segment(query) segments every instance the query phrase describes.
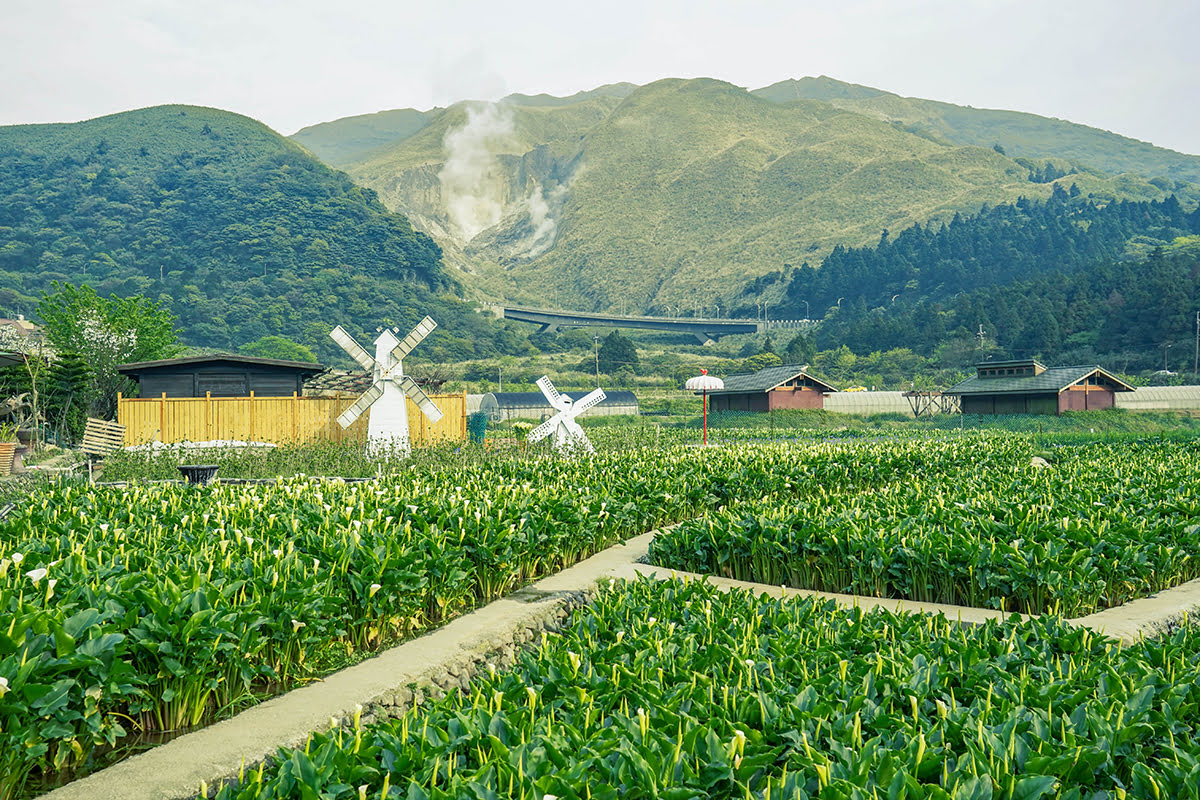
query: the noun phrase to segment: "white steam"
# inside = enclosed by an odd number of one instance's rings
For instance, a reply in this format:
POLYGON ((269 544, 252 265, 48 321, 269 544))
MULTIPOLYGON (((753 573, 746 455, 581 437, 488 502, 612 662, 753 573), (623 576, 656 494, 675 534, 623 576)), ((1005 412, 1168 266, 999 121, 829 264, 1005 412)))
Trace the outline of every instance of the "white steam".
POLYGON ((497 156, 514 133, 513 118, 510 109, 496 104, 481 104, 468 107, 466 124, 461 128, 449 130, 444 139, 446 160, 439 176, 442 198, 451 223, 465 243, 482 231, 499 223, 503 217, 506 179, 497 156))
MULTIPOLYGON (((551 207, 543 193, 542 185, 537 185, 526 202, 531 225, 533 230, 525 245, 527 249, 524 257, 534 258, 545 252, 553 245, 557 230, 557 223, 551 215, 551 207)), ((551 200, 558 204, 566 191, 566 187, 560 185, 551 190, 551 200)))

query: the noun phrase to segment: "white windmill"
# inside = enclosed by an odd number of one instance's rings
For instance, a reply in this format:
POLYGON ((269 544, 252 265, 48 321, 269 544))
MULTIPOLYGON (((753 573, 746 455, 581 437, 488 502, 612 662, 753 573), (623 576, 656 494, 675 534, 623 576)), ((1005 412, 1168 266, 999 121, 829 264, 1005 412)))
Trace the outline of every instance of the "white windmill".
POLYGON ((552 407, 558 410, 556 414, 530 431, 527 437, 527 442, 534 443, 554 433, 553 445, 561 453, 568 453, 578 449, 594 452, 594 449, 582 428, 574 419, 580 414, 604 400, 607 394, 601 389, 597 388, 576 402, 568 396, 558 392, 547 376, 543 376, 536 383, 552 407))
POLYGON ((368 427, 368 452, 379 455, 394 451, 409 452, 410 440, 406 398, 410 398, 430 421, 436 423, 444 415, 412 378, 403 375, 402 360, 435 329, 437 323, 427 316, 402 340, 398 340, 392 330, 384 329, 375 342, 376 351, 374 359, 339 324, 329 335, 363 368, 373 373, 374 383, 336 420, 344 429, 352 425, 365 410, 371 409, 368 427))

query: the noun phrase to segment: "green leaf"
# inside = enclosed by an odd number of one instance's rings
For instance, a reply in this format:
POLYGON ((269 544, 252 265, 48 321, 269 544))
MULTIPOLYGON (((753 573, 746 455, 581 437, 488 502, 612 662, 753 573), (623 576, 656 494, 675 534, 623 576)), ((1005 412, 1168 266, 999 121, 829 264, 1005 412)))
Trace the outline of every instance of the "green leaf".
POLYGON ((1053 792, 1058 779, 1053 776, 1026 776, 1017 780, 1012 793, 1012 800, 1035 800, 1053 792))

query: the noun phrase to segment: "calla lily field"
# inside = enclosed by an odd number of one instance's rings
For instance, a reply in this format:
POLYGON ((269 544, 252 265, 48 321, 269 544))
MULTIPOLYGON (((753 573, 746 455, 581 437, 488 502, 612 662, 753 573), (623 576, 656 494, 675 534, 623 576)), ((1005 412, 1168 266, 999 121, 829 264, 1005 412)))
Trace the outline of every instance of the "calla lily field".
POLYGON ((66 482, 41 487, 0 521, 0 800, 31 797, 159 741, 204 725, 403 641, 632 536, 657 528, 650 559, 661 567, 801 588, 976 606, 1045 616, 969 627, 934 616, 839 610, 823 601, 720 592, 701 579, 606 583, 595 599, 509 669, 474 678, 470 688, 383 722, 326 731, 206 794, 227 800, 257 798, 629 797, 880 798, 1196 797, 1200 786, 1200 636, 1187 618, 1162 635, 1126 648, 1063 619, 1117 605, 1200 576, 1200 446, 1193 441, 1095 442, 1054 448, 1045 467, 1030 464, 1037 447, 1026 435, 969 433, 921 437, 855 438, 703 448, 618 448, 577 460, 538 456, 451 461, 359 482, 300 476, 252 485, 140 482, 108 487, 66 482))

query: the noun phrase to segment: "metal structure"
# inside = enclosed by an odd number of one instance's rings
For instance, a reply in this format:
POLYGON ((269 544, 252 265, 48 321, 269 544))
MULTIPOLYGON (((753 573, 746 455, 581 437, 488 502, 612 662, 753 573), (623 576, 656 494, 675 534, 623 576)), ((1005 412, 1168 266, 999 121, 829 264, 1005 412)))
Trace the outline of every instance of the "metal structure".
POLYGON ((553 445, 561 453, 567 454, 579 450, 583 450, 590 453, 595 452, 592 444, 575 418, 588 409, 604 400, 606 396, 602 389, 597 388, 576 402, 566 395, 559 393, 547 376, 542 376, 536 383, 552 407, 558 410, 556 414, 530 431, 526 438, 529 443, 534 443, 554 434, 553 445))
POLYGON ((902 393, 912 410, 914 417, 931 416, 936 413, 951 414, 956 414, 960 412, 959 396, 945 395, 940 391, 925 391, 913 390, 902 393))
POLYGON ((400 329, 384 329, 375 341, 376 352, 374 359, 339 324, 329 335, 358 363, 373 374, 373 384, 337 420, 341 428, 348 428, 370 407, 371 413, 368 424, 368 452, 377 455, 398 451, 407 453, 411 448, 406 398, 410 398, 427 418, 435 424, 442 418, 443 414, 413 379, 403 375, 402 360, 436 328, 436 322, 427 316, 402 340, 395 338, 400 329))

